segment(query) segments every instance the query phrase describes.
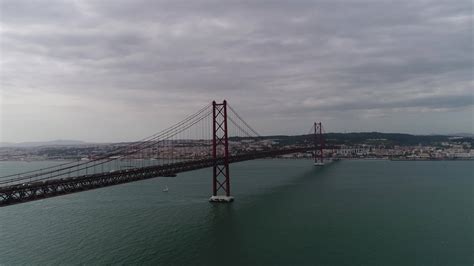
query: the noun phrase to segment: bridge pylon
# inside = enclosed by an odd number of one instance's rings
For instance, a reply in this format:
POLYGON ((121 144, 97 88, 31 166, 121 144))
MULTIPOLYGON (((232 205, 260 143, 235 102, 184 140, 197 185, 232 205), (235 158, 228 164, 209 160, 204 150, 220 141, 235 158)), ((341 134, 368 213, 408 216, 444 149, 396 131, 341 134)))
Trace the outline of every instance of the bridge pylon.
POLYGON ((227 103, 225 99, 222 103, 217 103, 213 100, 213 122, 212 129, 213 133, 212 146, 212 153, 214 162, 213 167, 213 193, 209 201, 212 202, 232 202, 234 198, 230 194, 230 184, 229 161, 228 129, 227 120, 227 103))
POLYGON ((317 166, 322 166, 325 164, 324 161, 324 156, 323 152, 324 146, 324 142, 322 124, 321 122, 315 122, 314 125, 314 165, 317 166))

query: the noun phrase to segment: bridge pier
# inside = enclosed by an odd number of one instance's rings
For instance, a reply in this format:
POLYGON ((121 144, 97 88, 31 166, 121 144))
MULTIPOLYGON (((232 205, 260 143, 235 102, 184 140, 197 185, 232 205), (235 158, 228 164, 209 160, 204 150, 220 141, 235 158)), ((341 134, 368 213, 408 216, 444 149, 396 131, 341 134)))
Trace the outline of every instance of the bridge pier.
POLYGON ((322 124, 321 122, 317 123, 315 121, 314 126, 314 165, 317 166, 323 166, 325 165, 323 152, 324 146, 324 142, 322 130, 322 124))
POLYGON ((216 196, 211 196, 209 200, 209 202, 216 203, 228 203, 233 201, 235 197, 222 195, 218 195, 216 196))
POLYGON ((209 201, 212 202, 231 202, 235 199, 230 194, 230 183, 229 160, 228 134, 227 115, 227 103, 226 100, 219 104, 213 101, 213 123, 212 127, 213 135, 213 159, 214 163, 213 168, 213 193, 209 201), (221 190, 224 195, 218 195, 221 190))

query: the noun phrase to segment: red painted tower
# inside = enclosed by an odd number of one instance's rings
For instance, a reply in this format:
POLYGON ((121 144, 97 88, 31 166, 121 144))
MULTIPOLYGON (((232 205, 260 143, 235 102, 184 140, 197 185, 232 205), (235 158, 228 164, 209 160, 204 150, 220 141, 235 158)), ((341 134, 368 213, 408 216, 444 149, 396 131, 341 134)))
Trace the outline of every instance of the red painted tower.
POLYGON ((213 194, 210 199, 210 202, 229 202, 233 201, 233 197, 230 196, 230 185, 229 162, 228 130, 227 121, 227 103, 225 100, 221 103, 217 103, 213 100, 213 123, 212 128, 213 134, 212 147, 212 151, 214 163, 213 168, 213 194), (218 193, 222 191, 222 194, 218 193))
POLYGON ((323 166, 324 164, 324 156, 323 152, 324 146, 324 140, 322 131, 323 131, 321 122, 317 123, 315 121, 314 126, 314 149, 315 147, 314 156, 314 165, 317 166, 323 166))

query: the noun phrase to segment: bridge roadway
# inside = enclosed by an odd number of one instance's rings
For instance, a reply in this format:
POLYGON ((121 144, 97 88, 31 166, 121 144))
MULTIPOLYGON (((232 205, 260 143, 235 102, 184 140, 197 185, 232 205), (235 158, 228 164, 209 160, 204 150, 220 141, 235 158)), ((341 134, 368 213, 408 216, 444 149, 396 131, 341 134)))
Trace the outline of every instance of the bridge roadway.
MULTIPOLYGON (((0 187, 0 207, 47 198, 115 185, 163 176, 168 176, 183 172, 212 167, 216 161, 210 158, 200 160, 181 162, 170 164, 123 170, 71 177, 39 181, 26 182, 22 184, 18 184, 0 187)), ((230 156, 229 163, 233 163, 256 159, 264 158, 293 153, 310 151, 314 150, 314 147, 299 147, 301 148, 282 149, 230 156)), ((219 158, 217 162, 222 163, 223 158, 219 158)))

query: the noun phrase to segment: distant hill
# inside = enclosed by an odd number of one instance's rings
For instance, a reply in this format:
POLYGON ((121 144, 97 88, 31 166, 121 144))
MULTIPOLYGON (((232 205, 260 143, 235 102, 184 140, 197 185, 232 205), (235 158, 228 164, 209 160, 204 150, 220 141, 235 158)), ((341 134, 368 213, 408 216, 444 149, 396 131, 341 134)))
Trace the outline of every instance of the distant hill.
MULTIPOLYGON (((437 145, 443 142, 450 142, 455 135, 415 135, 399 133, 364 132, 359 132, 355 133, 325 133, 324 136, 326 143, 331 144, 344 144, 348 145, 359 144, 387 145, 388 146, 398 145, 402 146, 429 145, 437 145)), ((309 143, 313 142, 314 136, 310 134, 311 135, 305 135, 287 136, 283 135, 265 136, 260 137, 260 139, 267 139, 278 140, 279 143, 283 145, 288 145, 305 143, 309 143)), ((462 137, 456 140, 456 141, 473 143, 470 145, 474 145, 474 138, 470 137, 462 137)))
POLYGON ((449 136, 437 135, 416 135, 397 133, 364 132, 359 133, 328 133, 325 138, 330 142, 345 144, 358 144, 362 143, 369 144, 373 143, 393 145, 409 145, 409 146, 421 144, 426 145, 449 141, 449 136))
POLYGON ((75 140, 52 140, 54 141, 36 142, 24 142, 16 143, 4 142, 0 142, 0 147, 30 147, 49 146, 62 146, 79 145, 83 145, 88 144, 87 142, 75 140))
POLYGON ((449 136, 463 137, 474 138, 474 134, 470 133, 456 133, 454 134, 450 134, 449 136))
MULTIPOLYGON (((445 135, 417 135, 398 133, 364 132, 354 132, 352 133, 325 133, 324 136, 326 143, 331 144, 348 144, 346 145, 361 144, 388 145, 388 146, 397 145, 403 146, 426 145, 436 145, 442 142, 449 142, 455 139, 458 142, 469 142, 474 147, 474 134, 465 133, 445 135)), ((105 143, 91 143, 75 140, 53 140, 55 141, 35 142, 26 142, 16 143, 0 142, 0 147, 38 147, 42 146, 46 147, 51 146, 75 146, 95 144, 107 144, 105 143)), ((313 142, 314 136, 311 134, 307 135, 295 135, 291 136, 285 135, 278 135, 262 136, 258 139, 265 140, 278 140, 278 143, 282 145, 288 145, 305 143, 309 143, 313 142)), ((232 140, 247 139, 240 137, 231 137, 228 139, 232 140)), ((122 142, 119 144, 126 144, 130 142, 122 142)))

